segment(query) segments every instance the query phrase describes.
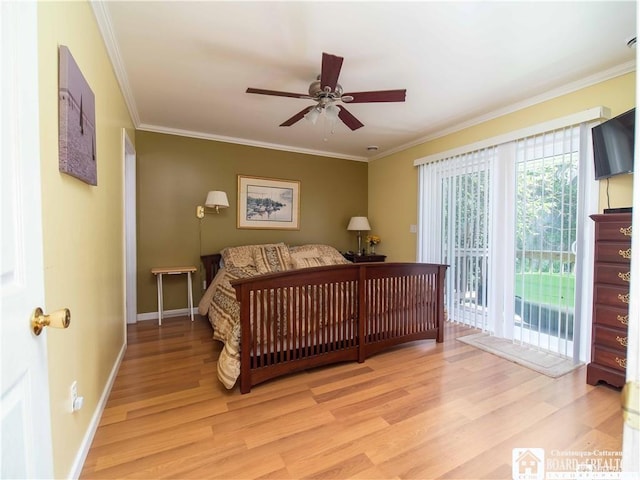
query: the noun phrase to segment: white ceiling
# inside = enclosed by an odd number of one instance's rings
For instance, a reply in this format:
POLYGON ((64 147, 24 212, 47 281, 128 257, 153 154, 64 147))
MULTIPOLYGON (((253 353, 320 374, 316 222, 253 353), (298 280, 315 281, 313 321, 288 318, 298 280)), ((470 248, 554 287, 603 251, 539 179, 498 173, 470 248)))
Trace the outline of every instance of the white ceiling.
POLYGON ((266 2, 222 1, 192 2, 109 1, 92 4, 125 96, 137 128, 358 160, 379 157, 434 137, 635 69, 635 51, 625 45, 636 34, 635 1, 511 2, 314 2, 308 1, 266 2), (246 87, 303 93, 320 72, 322 52, 345 57, 339 80, 346 92, 407 88, 406 103, 350 104, 347 109, 366 126, 353 132, 340 122, 332 134, 325 121, 312 124, 304 119, 287 128, 278 125, 314 102, 302 99, 246 94, 246 87), (377 152, 366 151, 371 144, 380 147, 377 152))

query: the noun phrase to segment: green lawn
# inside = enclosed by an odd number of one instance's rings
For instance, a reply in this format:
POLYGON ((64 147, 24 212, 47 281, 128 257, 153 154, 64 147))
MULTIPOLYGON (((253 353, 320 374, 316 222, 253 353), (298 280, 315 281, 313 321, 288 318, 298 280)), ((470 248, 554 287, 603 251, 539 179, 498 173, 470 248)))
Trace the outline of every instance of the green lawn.
POLYGON ((535 273, 516 274, 515 283, 515 295, 520 297, 531 303, 537 303, 571 307, 574 307, 575 283, 575 276, 571 276, 549 273, 535 273))

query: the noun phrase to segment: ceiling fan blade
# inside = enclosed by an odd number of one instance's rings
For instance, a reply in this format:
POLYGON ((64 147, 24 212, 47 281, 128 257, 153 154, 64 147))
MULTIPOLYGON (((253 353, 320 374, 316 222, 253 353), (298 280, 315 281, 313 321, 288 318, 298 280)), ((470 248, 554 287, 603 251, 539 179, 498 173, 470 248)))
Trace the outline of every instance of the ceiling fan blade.
POLYGON ((326 86, 330 87, 330 93, 335 90, 344 58, 339 56, 323 53, 321 72, 321 87, 323 90, 326 86))
POLYGON ((338 116, 343 122, 346 125, 353 131, 364 126, 361 122, 341 105, 337 105, 340 110, 338 116))
POLYGON ((360 103, 383 102, 404 102, 406 98, 406 89, 402 89, 398 90, 387 90, 363 92, 348 93, 344 93, 342 97, 349 96, 354 98, 347 103, 360 103))
POLYGON ((311 97, 307 94, 303 94, 277 91, 260 89, 252 88, 247 88, 246 93, 250 93, 257 94, 277 96, 286 97, 305 99, 310 99, 311 97))
POLYGON ((294 124, 303 118, 306 113, 311 110, 315 106, 310 106, 297 113, 293 116, 281 124, 280 123, 281 128, 283 126, 290 126, 294 124))

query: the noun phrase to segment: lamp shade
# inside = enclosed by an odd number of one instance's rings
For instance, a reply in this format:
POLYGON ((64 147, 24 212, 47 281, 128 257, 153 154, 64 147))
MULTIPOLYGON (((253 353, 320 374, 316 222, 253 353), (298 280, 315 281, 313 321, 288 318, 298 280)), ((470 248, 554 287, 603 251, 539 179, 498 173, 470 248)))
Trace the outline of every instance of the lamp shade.
POLYGON ((354 231, 367 231, 371 230, 367 217, 361 216, 351 217, 348 225, 347 230, 354 231))
POLYGON ((209 191, 206 198, 205 206, 211 208, 225 208, 229 206, 228 198, 225 192, 221 191, 209 191))

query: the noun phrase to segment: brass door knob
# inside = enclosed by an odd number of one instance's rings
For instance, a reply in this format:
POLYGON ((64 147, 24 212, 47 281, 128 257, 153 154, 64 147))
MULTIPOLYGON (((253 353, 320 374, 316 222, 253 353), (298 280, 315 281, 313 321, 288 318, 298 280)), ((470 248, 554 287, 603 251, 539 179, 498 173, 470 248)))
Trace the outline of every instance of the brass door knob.
POLYGON ((34 310, 31 319, 31 326, 35 335, 39 335, 46 326, 57 328, 68 328, 70 324, 70 310, 65 308, 65 309, 58 310, 49 315, 45 315, 42 309, 39 307, 34 310))

